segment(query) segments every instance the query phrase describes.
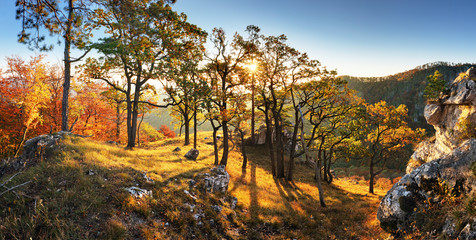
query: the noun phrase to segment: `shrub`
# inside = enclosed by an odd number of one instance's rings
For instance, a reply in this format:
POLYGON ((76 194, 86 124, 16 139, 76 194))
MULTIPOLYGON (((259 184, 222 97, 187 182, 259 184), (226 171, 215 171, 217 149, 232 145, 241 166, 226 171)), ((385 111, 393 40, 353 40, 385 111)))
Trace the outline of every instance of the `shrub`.
POLYGON ((424 96, 427 100, 431 101, 438 100, 440 93, 443 92, 447 91, 446 82, 442 77, 442 75, 439 71, 435 71, 433 75, 429 75, 427 78, 427 82, 428 82, 424 90, 424 96))
POLYGON ((172 138, 176 137, 176 136, 175 132, 170 129, 167 125, 162 125, 160 128, 159 132, 161 132, 164 136, 168 138, 172 138))
POLYGON ((143 122, 141 125, 140 131, 141 142, 153 142, 164 138, 164 135, 160 134, 162 133, 156 130, 156 129, 146 122, 143 122))

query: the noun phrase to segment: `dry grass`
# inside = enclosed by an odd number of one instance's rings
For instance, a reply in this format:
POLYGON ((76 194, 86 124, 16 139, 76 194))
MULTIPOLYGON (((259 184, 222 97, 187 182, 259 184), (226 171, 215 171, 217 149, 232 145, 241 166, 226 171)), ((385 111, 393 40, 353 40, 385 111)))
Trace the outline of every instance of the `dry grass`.
POLYGON ((263 147, 248 147, 250 161, 246 173, 241 170, 241 154, 235 150, 230 153, 227 169, 231 177, 228 194, 205 195, 196 190, 193 194, 200 197, 195 202, 183 192, 188 188, 188 180, 193 178, 213 167, 213 147, 210 143, 211 132, 199 133, 199 155, 197 161, 186 160, 183 156, 191 147, 184 147, 182 138, 166 139, 130 151, 118 146, 77 138, 67 140, 65 150, 56 154, 55 160, 49 160, 27 170, 11 183, 19 183, 28 179, 37 179, 36 183, 18 192, 24 197, 8 194, 0 197, 0 205, 9 207, 0 210, 0 239, 13 237, 24 238, 35 237, 41 239, 82 237, 108 239, 180 239, 184 238, 211 239, 291 239, 382 239, 388 236, 379 227, 376 218, 378 203, 390 186, 383 183, 375 189, 376 195, 367 194, 368 188, 365 181, 356 181, 349 178, 336 180, 330 185, 324 184, 327 208, 320 207, 318 194, 311 169, 301 165, 296 166, 295 181, 290 183, 271 177, 269 159, 263 147), (153 198, 138 200, 130 197, 122 188, 135 185, 153 190, 153 198), (192 202, 204 212, 207 219, 199 220, 204 223, 199 226, 193 215, 184 206, 192 202), (235 211, 228 208, 225 200, 230 198, 230 194, 238 198, 238 207, 235 211), (214 204, 223 204, 223 211, 219 215, 210 208, 214 204), (156 181, 152 184, 145 182, 141 175, 142 171, 156 181), (177 146, 183 149, 179 153, 172 152, 177 146), (95 173, 91 176, 84 174, 90 170, 95 173), (41 199, 44 209, 38 203, 41 199), (211 218, 216 222, 210 223, 211 218))

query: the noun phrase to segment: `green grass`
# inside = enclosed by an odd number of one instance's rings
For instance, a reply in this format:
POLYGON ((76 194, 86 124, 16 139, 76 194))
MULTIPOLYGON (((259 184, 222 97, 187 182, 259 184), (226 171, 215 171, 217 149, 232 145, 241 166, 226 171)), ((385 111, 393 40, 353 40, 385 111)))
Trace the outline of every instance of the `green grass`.
MULTIPOLYGON (((241 154, 237 152, 238 146, 230 153, 227 169, 231 178, 228 193, 205 194, 199 186, 190 189, 188 180, 200 178, 200 174, 208 171, 213 165, 213 146, 209 144, 211 133, 201 132, 198 147, 200 154, 196 162, 182 157, 191 146, 183 146, 183 138, 165 139, 129 151, 117 146, 80 138, 65 139, 63 151, 56 152, 53 157, 27 169, 13 178, 7 186, 14 186, 31 180, 32 182, 0 197, 0 239, 81 239, 291 239, 381 239, 389 236, 380 229, 376 217, 376 212, 380 200, 391 185, 386 183, 376 187, 376 195, 367 194, 368 189, 367 182, 363 180, 357 182, 350 178, 337 179, 330 185, 324 184, 327 208, 320 207, 318 193, 313 177, 313 171, 302 165, 296 165, 295 181, 291 183, 274 179, 270 173, 270 161, 263 146, 248 147, 250 161, 245 173, 241 168, 241 154), (154 191, 152 197, 137 199, 129 195, 123 188, 135 186, 154 191), (229 208, 233 196, 238 197, 238 207, 233 210, 229 208), (148 183, 142 176, 143 171, 156 182, 148 183), (223 210, 219 213, 213 209, 212 205, 220 205, 223 210), (187 195, 184 189, 196 196, 196 200, 187 195), (171 152, 177 147, 183 148, 181 152, 171 152), (201 215, 197 221, 194 217, 195 213, 201 215), (95 175, 88 175, 89 170, 95 175), (194 211, 189 210, 192 204, 194 211)), ((13 175, 0 178, 1 183, 13 175)))

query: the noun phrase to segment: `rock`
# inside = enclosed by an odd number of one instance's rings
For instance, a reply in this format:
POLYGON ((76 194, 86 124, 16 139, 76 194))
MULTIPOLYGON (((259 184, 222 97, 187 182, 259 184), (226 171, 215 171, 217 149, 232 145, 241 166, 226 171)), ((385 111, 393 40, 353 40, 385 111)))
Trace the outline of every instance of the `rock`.
POLYGON ((184 193, 194 200, 195 202, 197 199, 197 198, 191 194, 188 190, 184 190, 184 193))
POLYGON ((26 167, 31 166, 47 158, 53 151, 57 146, 60 141, 64 139, 66 135, 72 134, 68 132, 58 132, 58 133, 46 135, 41 135, 30 139, 26 141, 23 146, 23 152, 21 156, 16 158, 8 158, 0 160, 0 177, 12 171, 18 171, 26 167))
POLYGON ((150 190, 143 189, 133 186, 125 189, 132 195, 132 196, 137 198, 141 198, 145 196, 152 197, 152 191, 150 190))
POLYGON ((91 170, 86 171, 86 175, 91 175, 89 176, 94 175, 95 175, 95 172, 94 171, 90 169, 91 170))
POLYGON ((189 150, 184 156, 186 158, 190 160, 196 160, 199 154, 199 151, 197 149, 193 148, 189 150))
POLYGON ((476 79, 476 69, 473 67, 469 68, 466 72, 466 76, 467 75, 469 79, 476 79))
POLYGON ((439 123, 438 121, 441 119, 442 109, 441 105, 437 104, 427 104, 424 109, 424 116, 427 121, 430 125, 435 125, 439 123))
POLYGON ((455 238, 456 230, 456 225, 453 221, 452 219, 446 219, 445 223, 442 230, 442 233, 447 235, 447 236, 451 238, 455 238))
POLYGON ((476 177, 471 168, 476 161, 476 139, 469 139, 462 146, 456 149, 450 154, 422 165, 403 177, 399 182, 395 184, 382 200, 378 209, 377 218, 380 220, 382 228, 391 233, 399 233, 409 231, 411 222, 415 220, 418 212, 415 212, 417 206, 425 208, 427 203, 424 200, 431 199, 438 201, 437 191, 444 181, 450 192, 457 194, 465 193, 473 196, 476 192, 476 177))
POLYGON ((196 181, 194 179, 190 179, 188 183, 190 188, 192 188, 196 185, 196 181))
POLYGON ((222 207, 221 207, 218 205, 212 205, 211 208, 218 213, 220 213, 222 211, 222 207))
POLYGON ((147 171, 143 171, 142 173, 142 177, 146 180, 147 183, 154 183, 154 180, 152 179, 148 176, 147 175, 147 171))
POLYGON ((114 141, 110 140, 106 142, 109 144, 114 145, 118 145, 118 143, 114 141))
POLYGON ((230 205, 230 209, 232 209, 232 210, 236 208, 236 203, 237 205, 238 199, 236 197, 232 197, 232 199, 230 205))
POLYGON ((469 69, 466 73, 459 76, 452 82, 449 95, 440 96, 438 103, 431 103, 427 105, 424 110, 424 115, 428 123, 432 125, 435 129, 435 139, 431 141, 425 141, 419 145, 412 156, 411 164, 407 168, 407 173, 409 173, 421 164, 427 162, 432 161, 445 155, 450 153, 461 145, 464 140, 461 137, 467 130, 463 128, 461 121, 466 119, 471 122, 476 122, 476 86, 475 69, 469 69))
POLYGON ((183 206, 185 206, 183 207, 189 209, 191 213, 193 213, 196 206, 197 205, 185 203, 183 206))
POLYGON ((212 169, 211 172, 210 176, 206 176, 203 180, 204 180, 204 187, 207 192, 226 192, 228 188, 229 180, 230 177, 226 170, 224 165, 221 165, 217 167, 212 169))
POLYGON ((476 239, 476 218, 472 223, 468 223, 462 230, 459 234, 457 239, 462 240, 472 240, 476 239))
MULTIPOLYGON (((380 204, 377 215, 383 229, 397 235, 410 232, 418 227, 418 216, 422 216, 421 212, 428 210, 429 204, 437 205, 449 194, 456 196, 474 196, 476 192, 476 172, 474 168, 476 164, 476 139, 463 139, 465 129, 461 123, 464 120, 472 123, 476 122, 476 73, 476 69, 470 68, 465 74, 461 74, 451 83, 449 95, 441 95, 436 104, 432 102, 425 107, 424 113, 426 120, 436 129, 435 137, 424 141, 418 145, 410 160, 406 170, 407 174, 387 192, 380 204), (446 189, 443 193, 442 188, 446 189)), ((456 225, 450 216, 441 216, 445 220, 444 225, 435 227, 429 234, 433 235, 444 234, 451 238, 468 239, 476 239, 476 221, 465 226, 462 231, 456 233, 456 225)))
POLYGON ((177 152, 181 151, 181 148, 180 147, 176 147, 173 151, 173 152, 177 152))
POLYGON ((66 135, 70 135, 72 133, 68 132, 62 131, 55 134, 41 135, 33 138, 26 141, 23 148, 23 153, 21 157, 25 159, 33 158, 44 153, 45 150, 52 149, 59 141, 64 139, 66 135))

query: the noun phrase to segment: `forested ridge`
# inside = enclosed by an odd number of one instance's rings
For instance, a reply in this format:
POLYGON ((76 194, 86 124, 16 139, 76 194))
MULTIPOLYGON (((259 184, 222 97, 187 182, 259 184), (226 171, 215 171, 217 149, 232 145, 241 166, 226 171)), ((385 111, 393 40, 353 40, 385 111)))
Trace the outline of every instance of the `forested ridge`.
POLYGON ((414 69, 384 77, 363 77, 339 76, 348 82, 349 88, 356 90, 359 96, 363 97, 368 103, 374 103, 383 100, 392 105, 397 106, 404 103, 408 108, 409 124, 414 128, 419 127, 431 132, 435 130, 427 123, 423 115, 423 110, 426 103, 424 96, 424 90, 427 83, 427 77, 437 71, 439 71, 448 84, 461 73, 472 67, 476 66, 476 64, 466 63, 458 63, 434 62, 415 67, 414 69))

